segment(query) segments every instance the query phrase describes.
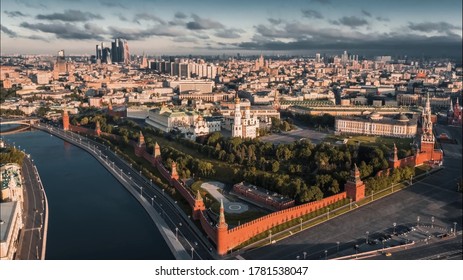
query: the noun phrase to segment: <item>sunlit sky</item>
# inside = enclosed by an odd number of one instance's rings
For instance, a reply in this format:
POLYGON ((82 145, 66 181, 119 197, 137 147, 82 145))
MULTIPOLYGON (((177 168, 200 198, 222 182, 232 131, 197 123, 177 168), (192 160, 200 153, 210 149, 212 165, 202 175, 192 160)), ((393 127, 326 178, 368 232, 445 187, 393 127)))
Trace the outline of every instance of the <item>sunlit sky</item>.
POLYGON ((152 55, 173 54, 254 54, 259 53, 312 55, 316 52, 340 53, 344 50, 359 54, 386 55, 390 54, 438 56, 453 56, 461 54, 462 26, 462 0, 423 1, 409 0, 371 0, 367 1, 319 0, 264 1, 240 0, 229 1, 213 0, 198 1, 170 0, 133 0, 129 1, 113 0, 2 0, 1 13, 1 54, 54 54, 61 48, 69 54, 93 54, 96 43, 103 42, 108 46, 115 37, 128 39, 131 53, 152 55))

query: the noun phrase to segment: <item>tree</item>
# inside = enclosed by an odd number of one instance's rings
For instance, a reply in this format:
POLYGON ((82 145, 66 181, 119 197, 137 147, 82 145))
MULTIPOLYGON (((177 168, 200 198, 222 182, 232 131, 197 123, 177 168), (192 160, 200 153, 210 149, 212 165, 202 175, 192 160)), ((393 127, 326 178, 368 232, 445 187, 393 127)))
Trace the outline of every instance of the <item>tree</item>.
POLYGON ((80 124, 85 126, 86 125, 90 122, 89 121, 88 117, 83 117, 80 122, 80 124))
POLYGON ((273 172, 275 173, 279 171, 280 165, 278 161, 273 161, 272 164, 272 172, 273 172))

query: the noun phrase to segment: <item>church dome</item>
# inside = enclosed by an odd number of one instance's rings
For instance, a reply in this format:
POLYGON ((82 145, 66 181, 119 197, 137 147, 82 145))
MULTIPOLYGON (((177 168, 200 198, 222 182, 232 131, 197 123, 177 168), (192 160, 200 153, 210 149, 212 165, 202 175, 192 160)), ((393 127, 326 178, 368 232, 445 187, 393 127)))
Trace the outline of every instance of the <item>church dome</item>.
POLYGON ((409 121, 408 117, 404 114, 400 114, 399 118, 398 119, 399 122, 407 122, 409 121))
POLYGON ((371 120, 381 120, 383 118, 378 112, 375 112, 371 113, 369 117, 370 117, 371 120))

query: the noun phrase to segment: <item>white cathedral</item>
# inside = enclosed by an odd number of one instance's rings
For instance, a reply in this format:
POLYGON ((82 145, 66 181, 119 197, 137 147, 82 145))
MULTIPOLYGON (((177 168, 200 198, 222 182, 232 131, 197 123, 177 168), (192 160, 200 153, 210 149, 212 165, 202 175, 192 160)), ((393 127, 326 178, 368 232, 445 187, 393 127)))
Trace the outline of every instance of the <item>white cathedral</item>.
POLYGON ((235 104, 234 119, 232 127, 232 137, 249 138, 253 139, 258 136, 259 124, 259 120, 256 115, 251 116, 250 106, 246 106, 245 110, 243 115, 241 111, 240 100, 237 95, 235 99, 235 104))

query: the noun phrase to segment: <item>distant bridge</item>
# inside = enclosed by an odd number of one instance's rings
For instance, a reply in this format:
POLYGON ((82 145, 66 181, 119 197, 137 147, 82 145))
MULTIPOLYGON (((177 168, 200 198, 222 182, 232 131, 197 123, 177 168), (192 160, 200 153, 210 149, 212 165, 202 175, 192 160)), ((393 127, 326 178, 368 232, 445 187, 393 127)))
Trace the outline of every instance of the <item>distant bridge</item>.
POLYGON ((19 132, 28 129, 34 125, 39 123, 41 119, 37 118, 20 118, 8 119, 0 118, 0 125, 13 124, 17 124, 21 126, 16 129, 6 131, 0 130, 0 135, 5 135, 19 132))
POLYGON ((40 122, 40 119, 38 118, 14 118, 8 119, 0 118, 0 125, 9 124, 18 124, 30 126, 36 124, 40 122))

